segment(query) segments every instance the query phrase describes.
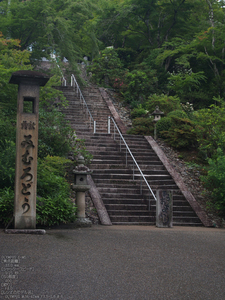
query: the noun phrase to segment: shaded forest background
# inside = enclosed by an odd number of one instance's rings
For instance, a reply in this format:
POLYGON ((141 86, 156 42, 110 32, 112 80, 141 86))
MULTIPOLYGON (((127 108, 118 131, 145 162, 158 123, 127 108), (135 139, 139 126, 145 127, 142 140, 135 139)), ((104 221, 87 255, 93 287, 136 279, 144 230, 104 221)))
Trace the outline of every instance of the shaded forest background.
POLYGON ((60 68, 65 58, 69 61, 68 73, 72 70, 78 75, 77 63, 83 61, 83 57, 87 55, 89 62, 88 71, 94 83, 115 90, 122 102, 130 107, 133 126, 129 133, 149 135, 153 133, 152 113, 157 105, 164 113, 164 117, 157 124, 157 134, 172 146, 180 150, 195 150, 197 154, 194 163, 204 168, 202 179, 211 196, 210 205, 223 217, 225 213, 225 81, 225 1, 207 0, 66 0, 32 0, 28 1, 10 0, 1 0, 0 5, 0 68, 0 125, 1 129, 0 148, 1 154, 0 159, 1 193, 12 191, 14 180, 13 162, 15 142, 16 87, 7 84, 12 72, 23 69, 32 69, 44 58, 54 61, 56 67, 51 70, 51 79, 48 85, 42 89, 41 96, 39 147, 39 157, 41 161, 52 156, 57 157, 59 162, 69 151, 82 151, 87 155, 81 141, 75 140, 70 128, 64 124, 63 117, 52 105, 54 97, 61 99, 61 105, 66 105, 62 95, 51 87, 58 84, 61 74, 60 68))

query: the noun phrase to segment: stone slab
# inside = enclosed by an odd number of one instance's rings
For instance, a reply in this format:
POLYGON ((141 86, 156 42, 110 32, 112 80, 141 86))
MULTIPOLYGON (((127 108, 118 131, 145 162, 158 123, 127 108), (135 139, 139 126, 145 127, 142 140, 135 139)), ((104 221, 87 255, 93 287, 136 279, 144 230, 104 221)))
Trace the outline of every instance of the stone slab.
POLYGON ((172 191, 164 190, 157 190, 157 194, 156 211, 156 227, 163 228, 172 228, 173 226, 173 196, 172 191))

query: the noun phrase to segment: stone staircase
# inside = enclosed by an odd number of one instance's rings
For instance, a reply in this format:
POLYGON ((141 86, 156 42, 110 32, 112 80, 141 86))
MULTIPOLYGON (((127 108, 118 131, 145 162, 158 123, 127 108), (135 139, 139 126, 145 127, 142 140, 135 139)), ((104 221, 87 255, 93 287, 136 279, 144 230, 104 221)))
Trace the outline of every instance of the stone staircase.
MULTIPOLYGON (((107 120, 110 113, 108 107, 102 97, 97 88, 84 88, 83 93, 84 97, 93 116, 96 121, 96 134, 93 134, 93 128, 90 129, 90 125, 89 121, 81 107, 79 101, 71 87, 60 87, 69 103, 68 107, 63 110, 73 129, 74 128, 79 138, 85 138, 86 149, 94 156, 90 166, 93 171, 92 177, 105 205, 112 223, 116 225, 151 225, 155 224, 155 217, 156 207, 155 202, 146 185, 142 183, 142 194, 140 191, 140 176, 136 169, 133 178, 132 161, 128 155, 128 166, 126 166, 126 155, 125 146, 121 145, 117 134, 114 141, 114 134, 107 134, 107 120)), ((162 163, 147 141, 143 136, 129 135, 125 134, 124 137, 155 195, 157 189, 166 189, 173 190, 173 225, 202 226, 202 223, 187 201, 162 163)), ((114 129, 111 125, 111 133, 114 129)))

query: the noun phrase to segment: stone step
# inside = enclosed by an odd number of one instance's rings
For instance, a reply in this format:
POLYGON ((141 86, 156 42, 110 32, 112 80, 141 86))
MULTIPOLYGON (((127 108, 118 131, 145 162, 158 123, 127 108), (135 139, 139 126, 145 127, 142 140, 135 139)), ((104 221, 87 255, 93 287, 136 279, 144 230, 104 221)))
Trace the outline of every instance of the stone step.
POLYGON ((125 226, 123 225, 130 226, 138 226, 136 225, 145 226, 151 226, 155 225, 155 221, 151 222, 128 222, 130 223, 124 222, 112 222, 112 225, 125 226))
POLYGON ((147 209, 147 205, 145 204, 106 204, 105 206, 109 212, 110 209, 112 211, 129 210, 133 210, 137 211, 136 210, 140 211, 141 210, 145 210, 147 209))
MULTIPOLYGON (((110 180, 106 179, 97 179, 96 178, 95 183, 97 183, 99 187, 109 186, 110 187, 119 187, 128 188, 134 186, 139 188, 140 186, 140 182, 133 181, 132 179, 124 181, 125 180, 119 179, 114 179, 110 180)), ((174 186, 173 182, 169 181, 164 181, 156 182, 148 181, 149 184, 152 189, 158 187, 161 189, 165 188, 164 187, 164 185, 168 186, 173 184, 174 186)))
POLYGON ((139 209, 131 210, 128 209, 124 210, 114 210, 108 209, 108 213, 109 213, 111 219, 111 216, 149 216, 147 217, 151 216, 155 216, 155 213, 153 212, 149 212, 145 209, 146 210, 137 210, 139 209))
MULTIPOLYGON (((97 133, 93 135, 93 130, 83 108, 82 107, 79 100, 71 87, 58 88, 63 91, 68 101, 68 106, 64 111, 69 122, 79 138, 85 139, 86 150, 93 154, 93 159, 89 165, 93 172, 92 176, 110 216, 112 223, 116 225, 155 225, 156 203, 151 194, 149 203, 149 189, 142 183, 142 196, 140 193, 140 175, 136 170, 134 177, 135 181, 133 181, 133 161, 128 154, 126 166, 126 149, 117 133, 114 135, 114 127, 111 121, 110 129, 112 134, 107 134, 108 116, 111 114, 106 103, 103 99, 98 88, 92 87, 85 87, 82 91, 89 109, 96 123, 96 129, 97 133), (151 212, 147 211, 150 203, 151 212)), ((179 225, 185 225, 200 226, 201 224, 185 198, 180 192, 178 188, 155 153, 151 148, 145 138, 142 136, 129 135, 125 134, 124 138, 148 181, 149 181, 155 195, 157 188, 169 189, 173 189, 173 200, 174 224, 179 225)))
POLYGON ((155 222, 155 217, 153 216, 122 216, 118 216, 110 215, 110 219, 113 224, 115 223, 113 222, 123 222, 130 223, 135 222, 135 223, 139 222, 140 223, 155 222))
POLYGON ((117 193, 116 194, 114 198, 112 195, 105 193, 101 193, 102 199, 105 205, 106 204, 123 204, 127 205, 131 204, 135 205, 136 204, 148 204, 145 202, 147 201, 142 198, 141 199, 139 194, 139 197, 137 193, 136 195, 134 194, 129 196, 125 195, 125 197, 129 197, 130 198, 126 198, 122 197, 122 194, 119 195, 120 196, 119 198, 117 193), (136 199, 135 197, 131 198, 131 196, 136 196, 136 199))
MULTIPOLYGON (((142 188, 140 188, 140 183, 139 181, 135 186, 130 184, 128 184, 121 182, 120 184, 112 183, 107 183, 106 181, 102 182, 99 180, 95 182, 98 184, 98 189, 102 191, 103 192, 107 191, 108 192, 119 192, 123 191, 128 193, 129 191, 129 189, 136 187, 137 191, 137 193, 140 193, 140 189, 141 189, 143 194, 145 195, 150 192, 149 191, 148 187, 143 182, 142 184, 142 188)), ((159 183, 155 184, 150 184, 150 186, 154 193, 157 189, 164 190, 178 190, 178 188, 176 184, 172 183, 170 184, 159 183)))
MULTIPOLYGON (((105 205, 148 205, 149 203, 148 199, 141 198, 140 196, 136 195, 136 199, 135 197, 132 197, 134 198, 128 197, 132 195, 127 195, 124 197, 121 196, 121 194, 119 198, 118 195, 114 197, 113 196, 105 193, 102 198, 103 201, 105 205)), ((184 206, 184 210, 187 211, 187 205, 186 201, 181 201, 183 200, 174 202, 173 204, 176 208, 177 206, 176 210, 180 210, 182 211, 184 206)), ((154 201, 152 197, 150 203, 151 208, 155 211, 155 199, 154 201)), ((190 206, 188 206, 190 211, 193 211, 191 210, 190 210, 190 206)))
MULTIPOLYGON (((118 203, 112 204, 105 204, 107 210, 119 211, 122 210, 144 210, 148 209, 148 204, 146 201, 146 204, 116 204, 118 203)), ((194 215, 196 214, 192 211, 190 211, 190 207, 189 206, 179 206, 173 205, 173 214, 176 215, 186 214, 190 215, 194 215), (182 207, 182 211, 181 208, 182 207)), ((150 211, 155 213, 156 209, 156 206, 152 204, 151 203, 150 210, 150 211)))

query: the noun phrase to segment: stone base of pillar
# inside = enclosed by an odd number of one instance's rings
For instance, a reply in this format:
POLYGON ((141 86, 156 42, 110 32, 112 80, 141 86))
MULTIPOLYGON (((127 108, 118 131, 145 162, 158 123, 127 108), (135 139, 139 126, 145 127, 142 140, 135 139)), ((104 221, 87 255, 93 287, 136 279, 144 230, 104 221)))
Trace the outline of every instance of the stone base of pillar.
POLYGON ((92 222, 87 218, 77 218, 75 222, 73 223, 75 224, 79 227, 90 227, 92 226, 92 222))
POLYGON ((36 215, 34 216, 18 216, 16 215, 14 219, 14 228, 17 229, 36 229, 36 215))

